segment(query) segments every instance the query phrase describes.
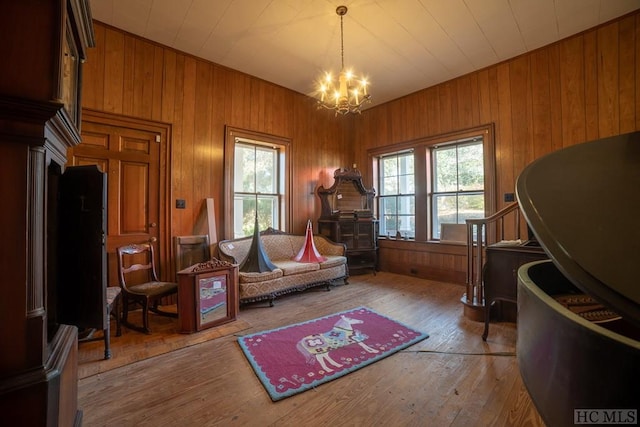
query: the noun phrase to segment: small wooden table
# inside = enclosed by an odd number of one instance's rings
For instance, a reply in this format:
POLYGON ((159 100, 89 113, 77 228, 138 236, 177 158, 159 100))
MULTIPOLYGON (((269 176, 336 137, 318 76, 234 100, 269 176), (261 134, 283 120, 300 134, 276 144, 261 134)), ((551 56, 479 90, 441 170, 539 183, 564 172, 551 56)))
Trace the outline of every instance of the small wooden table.
POLYGON ((238 269, 238 265, 215 259, 196 264, 178 272, 178 312, 180 333, 191 333, 223 324, 235 320, 239 309, 238 269))

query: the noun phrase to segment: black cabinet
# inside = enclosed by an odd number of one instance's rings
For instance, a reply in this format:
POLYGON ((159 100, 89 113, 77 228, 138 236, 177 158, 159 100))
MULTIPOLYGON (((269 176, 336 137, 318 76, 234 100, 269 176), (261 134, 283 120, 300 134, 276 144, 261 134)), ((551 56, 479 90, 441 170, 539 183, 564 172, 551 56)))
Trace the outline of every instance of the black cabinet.
POLYGON ((54 314, 58 323, 74 325, 82 329, 90 329, 109 330, 109 315, 107 311, 106 292, 107 276, 105 243, 106 227, 106 175, 99 170, 96 165, 68 167, 59 179, 58 188, 58 248, 56 255, 58 259, 58 278, 56 290, 56 309, 54 314))
POLYGON ((377 269, 377 238, 379 231, 379 224, 378 220, 370 219, 343 219, 339 220, 318 220, 318 230, 319 234, 323 235, 334 241, 344 243, 347 249, 346 253, 350 273, 357 273, 363 270, 371 269, 374 273, 377 269))
MULTIPOLYGON (((497 301, 517 302, 517 273, 520 266, 533 261, 544 260, 548 258, 541 246, 527 242, 520 244, 497 244, 486 246, 486 261, 483 273, 485 317, 485 329, 483 335, 483 340, 487 338, 492 304, 497 301)), ((515 320, 515 315, 503 316, 511 320, 515 320)))
POLYGON ((341 168, 334 171, 334 184, 329 188, 319 187, 317 193, 321 201, 321 216, 318 222, 318 233, 336 242, 344 243, 347 249, 346 253, 350 273, 356 273, 366 269, 377 270, 377 258, 379 226, 378 220, 374 218, 372 210, 373 200, 375 193, 375 189, 368 189, 363 185, 361 173, 356 169, 341 168))

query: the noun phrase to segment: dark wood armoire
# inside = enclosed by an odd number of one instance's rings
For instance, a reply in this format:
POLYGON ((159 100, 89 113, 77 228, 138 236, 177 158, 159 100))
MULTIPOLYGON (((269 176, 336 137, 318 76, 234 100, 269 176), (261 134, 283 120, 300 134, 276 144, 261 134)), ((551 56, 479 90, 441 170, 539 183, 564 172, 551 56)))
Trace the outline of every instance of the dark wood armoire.
POLYGON ((375 189, 368 189, 363 185, 361 172, 357 169, 341 168, 334 171, 334 183, 330 188, 318 187, 317 193, 321 201, 321 216, 318 221, 318 233, 327 237, 331 240, 346 244, 349 273, 356 273, 371 269, 374 273, 377 269, 378 236, 379 232, 378 220, 373 216, 373 199, 375 195, 375 189))
POLYGON ((55 313, 50 313, 49 317, 56 323, 74 325, 83 330, 97 329, 108 330, 109 314, 107 307, 106 295, 107 279, 107 257, 105 248, 106 230, 106 175, 95 165, 67 167, 59 180, 58 189, 57 253, 56 251, 58 275, 55 295, 50 296, 55 299, 55 313))
POLYGON ((0 17, 0 53, 4 65, 0 68, 0 191, 5 204, 0 211, 0 233, 3 237, 0 288, 0 412, 3 424, 26 426, 68 426, 81 424, 82 414, 77 405, 77 327, 57 322, 55 306, 59 271, 57 249, 59 237, 58 222, 60 216, 57 186, 65 165, 67 148, 79 144, 80 102, 82 63, 86 57, 86 48, 95 44, 88 0, 21 0, 3 2, 0 17))

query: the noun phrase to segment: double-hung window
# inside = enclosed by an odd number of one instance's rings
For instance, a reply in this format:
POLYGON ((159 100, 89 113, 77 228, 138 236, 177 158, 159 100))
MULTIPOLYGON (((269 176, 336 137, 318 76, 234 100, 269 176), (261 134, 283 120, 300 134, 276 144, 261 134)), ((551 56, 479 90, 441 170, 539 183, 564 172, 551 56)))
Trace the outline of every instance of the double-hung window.
POLYGON ((415 238, 415 182, 414 159, 413 151, 380 156, 378 160, 379 164, 379 186, 380 190, 379 203, 380 220, 380 235, 396 237, 398 235, 404 238, 415 238))
POLYGON ((225 159, 226 180, 233 185, 226 185, 226 199, 232 208, 228 212, 226 234, 236 238, 252 235, 255 227, 255 221, 257 216, 259 230, 263 231, 269 227, 285 231, 288 205, 286 193, 286 150, 288 145, 285 141, 281 142, 275 137, 233 129, 229 129, 227 134, 225 159))
POLYGON ((441 239, 441 224, 465 224, 466 219, 483 218, 495 210, 495 190, 493 125, 485 125, 476 128, 399 143, 385 147, 377 147, 367 151, 373 160, 372 169, 375 186, 378 190, 376 214, 380 221, 380 237, 391 238, 399 237, 404 240, 437 241, 441 239))
POLYGON ((432 232, 434 240, 440 238, 441 223, 464 224, 466 219, 481 218, 485 216, 484 175, 484 165, 483 142, 482 136, 468 140, 458 141, 452 143, 433 146, 431 150, 432 187, 431 200, 431 216, 432 232))

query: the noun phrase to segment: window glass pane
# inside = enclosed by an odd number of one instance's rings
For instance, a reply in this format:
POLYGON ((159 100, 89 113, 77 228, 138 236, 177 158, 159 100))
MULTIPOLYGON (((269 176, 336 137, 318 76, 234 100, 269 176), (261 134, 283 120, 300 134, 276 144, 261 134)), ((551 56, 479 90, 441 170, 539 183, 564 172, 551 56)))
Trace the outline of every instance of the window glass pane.
POLYGON ((485 217, 484 208, 484 194, 461 194, 458 198, 458 223, 465 223, 465 219, 477 219, 485 217))
POLYGON ((415 238, 415 216, 406 216, 402 215, 398 217, 398 228, 403 238, 415 238))
POLYGON ((255 147, 237 144, 235 146, 234 182, 234 192, 255 192, 255 147))
POLYGON ((484 175, 483 152, 482 144, 476 143, 477 144, 463 145, 458 148, 458 173, 459 191, 475 191, 484 189, 484 175))
POLYGON ((240 195, 236 194, 234 198, 234 238, 237 238, 252 234, 254 226, 255 216, 255 196, 251 195, 240 195))
POLYGON ((397 216, 386 215, 381 218, 380 224, 380 234, 389 237, 395 237, 397 230, 397 216))
POLYGON ((398 194, 398 181, 397 176, 393 175, 395 176, 390 176, 383 178, 382 189, 381 195, 393 195, 398 194))
POLYGON ((394 156, 382 158, 381 176, 383 179, 389 176, 396 176, 398 167, 397 166, 397 157, 394 156))
POLYGON ((273 194, 277 192, 277 171, 276 167, 277 157, 277 151, 269 148, 257 147, 256 152, 255 168, 256 170, 256 184, 257 192, 262 193, 269 193, 273 194))
POLYGON ((385 215, 395 215, 397 211, 396 201, 396 197, 385 197, 380 199, 380 211, 385 215))
POLYGON ((402 175, 398 177, 399 185, 399 194, 415 194, 414 181, 414 175, 402 175))
POLYGON ((451 147, 439 148, 434 151, 434 160, 433 164, 434 172, 434 191, 436 192, 457 191, 458 187, 457 180, 457 165, 456 146, 451 147))
POLYGON ((414 158, 413 153, 409 153, 398 157, 398 175, 414 175, 414 158))
POLYGON ((440 234, 440 225, 443 223, 457 223, 457 195, 436 195, 433 199, 433 216, 432 220, 433 234, 433 238, 439 238, 440 234))
POLYGON ((415 214, 415 198, 412 196, 399 196, 398 199, 398 208, 397 210, 398 214, 411 215, 415 214))

